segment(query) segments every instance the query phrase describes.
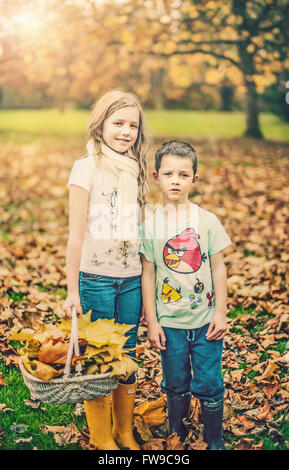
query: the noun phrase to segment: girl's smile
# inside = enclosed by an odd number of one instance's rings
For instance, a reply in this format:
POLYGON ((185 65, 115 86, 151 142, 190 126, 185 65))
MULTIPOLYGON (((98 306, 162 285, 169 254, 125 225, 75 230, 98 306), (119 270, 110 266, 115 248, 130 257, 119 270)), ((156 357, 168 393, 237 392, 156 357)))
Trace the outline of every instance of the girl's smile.
POLYGON ((139 112, 136 106, 128 106, 118 110, 113 113, 104 121, 103 128, 103 139, 105 144, 117 152, 124 153, 133 146, 137 139, 139 126, 139 112))

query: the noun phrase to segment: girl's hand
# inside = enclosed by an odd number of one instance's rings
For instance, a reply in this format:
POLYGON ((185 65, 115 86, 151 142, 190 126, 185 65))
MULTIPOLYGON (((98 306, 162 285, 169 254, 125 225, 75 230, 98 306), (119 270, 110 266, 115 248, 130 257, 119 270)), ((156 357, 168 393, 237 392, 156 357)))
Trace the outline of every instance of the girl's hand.
POLYGON ((140 320, 140 323, 143 323, 145 320, 145 315, 144 306, 142 305, 140 320))
POLYGON ((222 313, 215 312, 215 313, 211 321, 206 335, 206 339, 209 340, 218 340, 222 339, 225 335, 228 329, 228 323, 227 325, 226 314, 222 313))
POLYGON ((165 350, 166 338, 163 330, 159 324, 160 323, 156 322, 151 325, 148 325, 148 339, 150 343, 151 346, 157 349, 161 350, 165 350))
POLYGON ((81 313, 82 315, 82 309, 80 301, 80 298, 78 293, 74 293, 72 294, 68 294, 68 295, 63 305, 63 308, 68 317, 72 317, 72 309, 73 305, 76 309, 78 317, 81 313))

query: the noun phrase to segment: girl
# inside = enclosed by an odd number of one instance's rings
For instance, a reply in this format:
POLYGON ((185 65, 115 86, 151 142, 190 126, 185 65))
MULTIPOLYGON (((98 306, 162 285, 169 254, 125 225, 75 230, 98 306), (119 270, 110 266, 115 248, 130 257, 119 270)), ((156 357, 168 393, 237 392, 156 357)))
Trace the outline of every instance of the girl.
MULTIPOLYGON (((147 142, 142 108, 134 95, 118 91, 111 91, 96 102, 93 108, 89 125, 90 131, 87 147, 88 155, 75 162, 68 181, 69 193, 69 235, 66 258, 68 295, 64 305, 65 312, 71 316, 71 308, 75 306, 78 314, 91 311, 91 321, 101 318, 114 318, 116 322, 135 326, 128 332, 128 339, 125 346, 134 358, 135 352, 137 331, 141 313, 141 265, 138 252, 139 246, 137 225, 139 216, 139 208, 143 206, 145 193, 147 192, 145 154, 147 142)), ((119 450, 118 445, 134 450, 140 449, 132 435, 132 425, 135 396, 135 374, 126 381, 120 381, 118 388, 110 395, 83 403, 90 432, 90 443, 102 450, 119 450), (112 407, 113 426, 111 429, 111 401, 112 407)))

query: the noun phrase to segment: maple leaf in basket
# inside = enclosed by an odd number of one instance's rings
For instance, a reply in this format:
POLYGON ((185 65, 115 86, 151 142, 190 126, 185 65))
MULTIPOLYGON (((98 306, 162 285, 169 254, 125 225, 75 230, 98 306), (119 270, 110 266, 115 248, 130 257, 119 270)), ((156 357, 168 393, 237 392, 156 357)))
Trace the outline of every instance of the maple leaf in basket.
POLYGON ((49 324, 44 324, 46 325, 41 325, 41 326, 34 336, 33 340, 35 341, 39 341, 40 343, 44 343, 44 341, 50 338, 58 339, 59 338, 65 338, 65 334, 55 325, 49 324))
MULTIPOLYGON (((87 343, 96 347, 101 347, 107 345, 113 345, 123 347, 127 340, 125 333, 131 329, 134 325, 119 324, 114 322, 114 320, 106 319, 99 319, 93 322, 90 321, 89 311, 87 314, 78 317, 78 337, 87 341, 87 343)), ((71 318, 64 318, 59 325, 59 327, 66 335, 70 335, 71 329, 71 318)))
POLYGON ((121 360, 114 361, 109 364, 112 367, 111 376, 123 376, 125 380, 131 375, 137 371, 138 367, 138 366, 130 356, 125 355, 121 360))
POLYGON ((119 347, 114 345, 97 348, 93 346, 89 345, 88 345, 85 351, 85 359, 89 359, 94 358, 94 360, 104 362, 108 362, 116 359, 120 360, 123 356, 123 354, 127 351, 119 347))
POLYGON ((43 342, 39 350, 38 357, 39 361, 44 363, 53 364, 65 364, 67 359, 67 355, 69 347, 69 344, 65 342, 61 337, 57 339, 48 339, 43 342))
POLYGON ((63 374, 64 369, 58 370, 55 369, 51 366, 47 364, 42 363, 36 360, 30 360, 28 356, 26 354, 22 359, 25 368, 30 374, 39 379, 45 381, 50 381, 50 380, 63 374))
POLYGON ((31 328, 24 328, 18 332, 14 329, 11 330, 11 333, 8 338, 10 342, 12 340, 21 341, 27 341, 28 343, 35 342, 43 343, 46 339, 53 338, 55 339, 60 338, 64 338, 65 334, 54 325, 42 324, 38 330, 35 330, 31 328))

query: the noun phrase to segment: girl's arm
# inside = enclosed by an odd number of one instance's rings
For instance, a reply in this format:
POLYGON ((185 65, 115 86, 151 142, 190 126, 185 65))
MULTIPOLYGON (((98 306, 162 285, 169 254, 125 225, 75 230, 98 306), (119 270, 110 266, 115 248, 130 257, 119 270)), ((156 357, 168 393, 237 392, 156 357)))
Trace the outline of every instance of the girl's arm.
POLYGON ((227 306, 227 279, 225 263, 224 263, 222 251, 210 256, 210 258, 212 277, 215 293, 215 312, 209 327, 207 334, 207 340, 218 340, 224 337, 227 331, 228 326, 226 318, 227 306))
POLYGON ((89 192, 81 187, 75 185, 71 185, 69 191, 69 235, 66 256, 67 282, 67 289, 68 295, 63 307, 67 315, 71 316, 71 308, 75 305, 78 315, 82 312, 81 308, 78 283, 79 271, 82 247, 84 239, 86 227, 89 192))
POLYGON ((166 349, 165 347, 166 339, 163 330, 159 324, 157 318, 155 297, 156 299, 155 271, 155 267, 154 263, 147 261, 143 254, 142 256, 142 274, 141 278, 142 282, 142 292, 144 311, 145 316, 148 328, 148 338, 151 346, 162 350, 166 349))

